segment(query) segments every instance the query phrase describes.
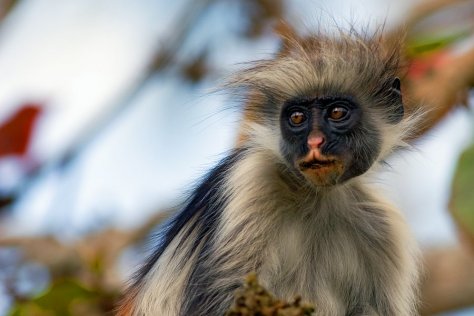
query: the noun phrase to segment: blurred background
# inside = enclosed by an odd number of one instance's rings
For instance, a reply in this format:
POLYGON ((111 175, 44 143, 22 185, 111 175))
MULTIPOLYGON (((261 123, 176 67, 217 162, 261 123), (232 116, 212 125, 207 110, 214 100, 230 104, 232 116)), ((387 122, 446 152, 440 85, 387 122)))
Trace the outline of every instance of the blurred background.
POLYGON ((430 111, 413 143, 415 149, 390 158, 390 168, 375 180, 403 211, 423 249, 425 270, 422 288, 421 314, 426 315, 474 315, 474 161, 472 112, 474 77, 474 0, 357 0, 179 0, 175 1, 153 0, 130 1, 122 0, 0 0, 0 315, 104 315, 112 312, 126 281, 147 252, 147 239, 159 223, 169 215, 184 197, 186 190, 234 144, 240 113, 228 106, 236 102, 224 94, 210 92, 247 61, 271 57, 280 47, 279 35, 291 28, 304 33, 318 25, 367 27, 371 30, 384 23, 388 39, 402 29, 407 31, 405 55, 406 70, 402 88, 407 109, 419 104, 430 111))

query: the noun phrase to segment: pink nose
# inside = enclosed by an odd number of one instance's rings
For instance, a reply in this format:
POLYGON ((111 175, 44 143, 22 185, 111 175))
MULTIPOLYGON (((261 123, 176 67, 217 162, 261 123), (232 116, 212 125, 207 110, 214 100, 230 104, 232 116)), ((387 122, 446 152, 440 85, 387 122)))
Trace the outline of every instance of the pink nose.
POLYGON ((319 135, 317 136, 309 136, 307 142, 309 148, 312 149, 317 149, 321 147, 324 143, 325 140, 323 136, 319 135))

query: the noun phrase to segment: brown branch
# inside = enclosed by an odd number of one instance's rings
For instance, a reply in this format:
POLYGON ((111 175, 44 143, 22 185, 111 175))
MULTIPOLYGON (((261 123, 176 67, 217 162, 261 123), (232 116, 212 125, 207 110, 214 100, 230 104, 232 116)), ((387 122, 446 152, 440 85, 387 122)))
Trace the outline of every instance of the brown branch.
POLYGON ((160 71, 163 71, 173 64, 175 56, 179 55, 183 45, 206 11, 216 0, 191 0, 177 19, 175 25, 170 28, 173 32, 163 45, 157 46, 155 50, 151 55, 148 62, 141 75, 133 83, 129 88, 124 90, 113 102, 116 103, 111 110, 95 118, 84 127, 78 137, 72 141, 66 149, 58 155, 40 163, 28 172, 27 176, 12 199, 13 202, 19 199, 24 192, 28 192, 28 188, 35 183, 35 179, 53 170, 66 169, 93 141, 130 107, 134 105, 134 101, 141 92, 144 85, 160 71))
POLYGON ((18 0, 4 0, 0 1, 0 21, 3 21, 8 15, 15 7, 19 2, 18 0))
MULTIPOLYGON (((467 103, 468 92, 474 85, 474 48, 459 55, 452 55, 446 58, 441 64, 431 65, 431 69, 422 76, 418 77, 405 76, 404 72, 400 74, 405 79, 402 85, 402 89, 407 112, 416 111, 421 108, 425 113, 423 124, 419 129, 414 137, 417 138, 433 127, 441 120, 457 105, 467 103)), ((386 40, 388 44, 393 43, 402 34, 410 34, 421 21, 430 15, 436 13, 445 8, 462 4, 468 2, 468 0, 432 0, 430 1, 425 1, 411 10, 405 22, 386 34, 386 40)), ((420 56, 414 57, 406 55, 405 62, 409 65, 424 58, 420 56)))
POLYGON ((53 277, 73 276, 79 279, 86 284, 97 288, 116 289, 122 286, 121 278, 116 268, 117 260, 125 248, 142 241, 148 236, 152 229, 169 216, 171 211, 158 212, 142 225, 133 230, 125 231, 114 229, 109 229, 89 235, 75 243, 69 244, 62 243, 52 236, 38 237, 17 237, 0 239, 0 247, 19 247, 23 252, 23 260, 37 262, 47 267, 53 277), (98 270, 94 267, 98 262, 102 268, 98 270))
POLYGON ((446 248, 444 249, 432 250, 425 253, 424 258, 426 278, 422 286, 422 302, 421 315, 430 315, 442 312, 468 307, 474 305, 474 258, 461 248, 446 248))
POLYGON ((426 116, 417 136, 420 136, 433 127, 452 109, 457 105, 462 104, 467 104, 468 93, 474 82, 474 47, 468 51, 460 55, 450 57, 441 65, 434 68, 421 78, 413 79, 407 78, 404 87, 404 94, 407 96, 406 101, 407 109, 412 110, 421 106, 426 112, 426 116))
POLYGON ((410 12, 403 25, 403 29, 412 29, 415 25, 417 23, 421 20, 438 11, 446 7, 453 6, 459 4, 466 3, 472 0, 429 0, 421 3, 417 6, 410 12))

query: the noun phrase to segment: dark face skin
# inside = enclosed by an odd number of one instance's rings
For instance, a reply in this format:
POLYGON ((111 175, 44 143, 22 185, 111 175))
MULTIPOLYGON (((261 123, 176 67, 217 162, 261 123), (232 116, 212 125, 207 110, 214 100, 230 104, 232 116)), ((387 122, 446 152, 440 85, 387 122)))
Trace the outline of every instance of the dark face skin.
POLYGON ((315 98, 288 100, 284 105, 280 119, 280 123, 283 140, 280 145, 283 155, 290 165, 294 167, 296 171, 301 173, 312 183, 317 186, 326 186, 338 184, 366 172, 374 162, 380 152, 381 140, 375 122, 371 122, 368 116, 364 114, 363 110, 355 100, 349 96, 324 96, 315 98))

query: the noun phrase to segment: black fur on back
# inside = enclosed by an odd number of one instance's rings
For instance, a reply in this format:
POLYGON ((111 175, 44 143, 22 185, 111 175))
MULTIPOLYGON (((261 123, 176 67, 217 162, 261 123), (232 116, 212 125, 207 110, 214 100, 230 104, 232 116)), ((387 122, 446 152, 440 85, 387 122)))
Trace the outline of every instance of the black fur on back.
MULTIPOLYGON (((136 273, 134 285, 139 285, 155 264, 169 245, 176 237, 190 220, 197 215, 194 225, 186 232, 188 234, 198 228, 198 236, 193 248, 197 247, 199 243, 209 239, 214 233, 210 230, 215 230, 217 221, 220 215, 220 211, 225 200, 219 193, 223 180, 228 171, 245 151, 245 149, 239 148, 231 151, 229 155, 220 161, 219 164, 206 174, 192 194, 187 200, 183 209, 167 223, 161 229, 156 236, 160 243, 145 262, 143 266, 136 273)), ((175 252, 179 251, 181 247, 177 246, 175 252)), ((187 235, 182 240, 186 240, 187 235)))

